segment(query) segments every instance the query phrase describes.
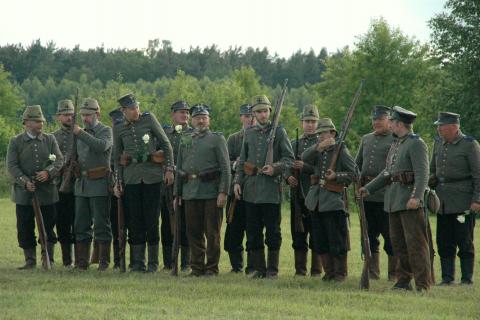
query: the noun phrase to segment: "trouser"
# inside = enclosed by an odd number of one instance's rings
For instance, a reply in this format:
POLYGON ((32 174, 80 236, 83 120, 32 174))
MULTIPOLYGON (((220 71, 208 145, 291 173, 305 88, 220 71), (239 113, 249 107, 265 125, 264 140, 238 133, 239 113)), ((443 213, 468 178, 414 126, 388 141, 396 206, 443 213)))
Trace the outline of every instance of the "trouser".
POLYGON ((342 256, 346 255, 349 248, 349 238, 347 214, 343 211, 337 211, 319 212, 317 211, 312 213, 312 227, 311 235, 313 243, 312 250, 319 255, 328 254, 335 256, 342 256))
POLYGON ((454 258, 456 254, 462 259, 474 258, 474 241, 475 214, 473 213, 466 215, 460 214, 437 214, 437 226, 436 239, 439 255, 443 258, 454 258), (460 222, 457 218, 462 215, 466 221, 460 222))
MULTIPOLYGON (((35 226, 35 216, 33 206, 27 205, 21 205, 17 204, 16 207, 17 229, 17 237, 19 245, 22 249, 30 249, 36 247, 35 226)), ((56 211, 55 204, 47 205, 40 206, 48 242, 53 244, 57 242, 57 238, 54 229, 56 211)))
MULTIPOLYGON (((173 243, 173 235, 172 228, 173 222, 172 224, 174 218, 171 212, 169 211, 167 203, 166 204, 167 199, 162 195, 161 206, 161 242, 163 247, 172 247, 173 243)), ((188 238, 186 234, 185 213, 184 206, 179 206, 180 211, 181 215, 180 214, 181 222, 181 235, 180 242, 182 247, 188 247, 188 238)))
POLYGON ((379 253, 379 244, 380 246, 379 236, 382 235, 384 242, 383 248, 387 255, 392 256, 394 255, 390 237, 389 228, 389 217, 388 213, 384 211, 384 202, 376 202, 364 201, 365 213, 368 226, 368 233, 370 248, 372 254, 379 253))
POLYGON ((186 219, 187 234, 189 241, 191 253, 191 263, 192 273, 196 275, 201 275, 207 273, 218 274, 219 270, 218 266, 220 257, 221 247, 220 243, 221 237, 220 233, 223 217, 222 208, 217 208, 217 199, 210 199, 204 200, 196 199, 194 200, 184 200, 186 219))
POLYGON ((269 250, 280 250, 282 240, 281 233, 281 219, 280 204, 270 204, 272 203, 257 204, 249 202, 245 202, 246 218, 247 244, 247 251, 263 250, 265 243, 269 250), (265 238, 263 231, 265 228, 265 238))
POLYGON ((110 200, 108 196, 92 197, 75 196, 75 222, 74 226, 75 234, 75 238, 77 242, 91 241, 94 236, 96 241, 109 242, 112 240, 112 231, 110 221, 110 200))
POLYGON ((302 232, 295 230, 295 215, 294 206, 291 200, 291 225, 292 245, 292 249, 300 251, 308 251, 309 246, 311 249, 313 244, 312 237, 312 220, 310 212, 304 205, 304 199, 301 199, 300 207, 301 209, 302 221, 304 229, 304 232, 302 232))
MULTIPOLYGON (((110 219, 112 232, 113 244, 113 248, 114 248, 113 252, 114 264, 118 264, 120 260, 119 253, 119 241, 118 236, 119 238, 118 221, 118 198, 114 196, 110 196, 110 219)), ((123 202, 123 197, 122 200, 123 202)))
MULTIPOLYGON (((233 219, 226 227, 225 237, 224 242, 224 248, 226 252, 233 253, 239 253, 244 251, 243 240, 245 236, 246 230, 246 217, 245 202, 242 200, 237 200, 233 215, 233 219)), ((231 205, 232 200, 230 196, 227 206, 227 213, 231 205)))
POLYGON ((56 204, 56 228, 58 237, 58 241, 62 244, 72 244, 75 242, 74 233, 75 201, 75 197, 73 193, 65 193, 59 192, 59 200, 56 204))

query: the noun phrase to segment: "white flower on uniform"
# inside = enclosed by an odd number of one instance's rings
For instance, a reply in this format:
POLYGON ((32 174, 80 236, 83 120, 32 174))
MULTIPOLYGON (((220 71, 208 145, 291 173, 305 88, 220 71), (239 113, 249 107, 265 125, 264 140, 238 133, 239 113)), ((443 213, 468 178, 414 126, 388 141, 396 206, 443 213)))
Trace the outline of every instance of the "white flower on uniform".
POLYGON ((150 139, 150 136, 147 134, 145 134, 142 138, 142 139, 145 144, 149 144, 148 143, 150 139))
POLYGON ((183 128, 182 125, 177 125, 175 126, 175 130, 177 133, 181 133, 183 128))
POLYGON ((54 154, 49 154, 48 159, 53 162, 54 161, 56 160, 56 155, 54 154))

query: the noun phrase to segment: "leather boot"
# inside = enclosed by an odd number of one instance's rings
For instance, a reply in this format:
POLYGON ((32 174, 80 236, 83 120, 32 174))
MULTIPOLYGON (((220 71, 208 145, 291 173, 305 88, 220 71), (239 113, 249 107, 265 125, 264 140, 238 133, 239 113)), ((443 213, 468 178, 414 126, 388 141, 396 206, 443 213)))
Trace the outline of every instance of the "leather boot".
POLYGON ((111 244, 110 246, 110 241, 98 241, 99 261, 98 271, 103 271, 107 269, 109 265, 110 261, 110 250, 111 244))
POLYGON ((76 268, 80 270, 87 270, 89 266, 90 251, 91 243, 90 241, 82 241, 76 243, 77 253, 77 259, 75 263, 76 264, 76 268))
POLYGON ((187 246, 181 246, 181 252, 180 250, 181 258, 181 270, 182 272, 186 272, 190 270, 191 266, 190 261, 191 257, 190 248, 187 246))
POLYGON ((379 280, 380 278, 380 254, 378 253, 372 253, 372 255, 369 266, 369 275, 370 279, 375 280, 379 280))
POLYGON ((233 273, 241 273, 243 270, 243 252, 239 251, 241 252, 228 252, 229 256, 230 263, 232 268, 231 271, 233 273))
POLYGON ((334 269, 334 267, 333 260, 331 255, 327 253, 328 254, 324 254, 320 255, 321 261, 325 274, 322 279, 324 281, 329 281, 335 278, 334 269))
POLYGON ((36 249, 35 247, 33 248, 23 249, 25 259, 25 263, 23 266, 16 268, 19 270, 23 270, 34 269, 36 266, 36 249))
POLYGON ((333 256, 334 266, 334 280, 338 282, 342 282, 345 281, 348 273, 347 264, 347 255, 344 255, 340 256, 333 256))
POLYGON ((268 250, 267 265, 266 277, 269 278, 277 278, 278 274, 279 260, 279 250, 268 250))
POLYGON ((159 259, 159 246, 158 244, 156 245, 149 245, 147 249, 148 253, 148 263, 147 272, 153 273, 158 271, 159 259))
POLYGON ((265 254, 264 249, 260 249, 251 252, 251 255, 253 270, 249 275, 250 278, 264 278, 266 275, 266 269, 265 254))
POLYGON ((113 269, 115 270, 120 268, 120 255, 119 244, 117 240, 114 240, 113 243, 113 258, 114 264, 113 269))
POLYGON ((397 281, 396 271, 398 263, 398 257, 389 255, 388 258, 388 281, 395 282, 397 281))
POLYGON ((72 244, 70 243, 61 243, 62 261, 64 267, 71 267, 72 265, 72 244))
POLYGON ((131 254, 130 271, 135 272, 144 272, 146 271, 145 260, 145 254, 146 246, 145 244, 141 244, 139 245, 130 245, 131 254))
POLYGON ((163 266, 163 270, 171 270, 172 268, 172 247, 170 246, 162 246, 162 250, 163 266))
POLYGON ((312 251, 311 258, 311 270, 310 275, 313 277, 317 277, 321 275, 322 269, 322 264, 321 255, 318 254, 312 251))
POLYGON ((473 280, 474 264, 474 259, 472 258, 462 258, 460 259, 461 273, 462 273, 461 280, 461 285, 471 285, 473 284, 473 280))
POLYGON ((294 250, 295 268, 295 276, 306 276, 307 270, 306 271, 307 259, 307 251, 299 250, 294 250))
POLYGON ((442 280, 440 284, 439 283, 440 286, 451 285, 454 283, 455 267, 455 257, 443 258, 441 256, 440 260, 441 264, 441 272, 442 280))
POLYGON ((247 265, 245 269, 245 274, 248 275, 254 270, 253 265, 251 254, 251 251, 247 251, 247 265))
POLYGON ((97 240, 94 240, 93 245, 93 251, 90 258, 90 264, 98 264, 99 262, 99 244, 97 240))

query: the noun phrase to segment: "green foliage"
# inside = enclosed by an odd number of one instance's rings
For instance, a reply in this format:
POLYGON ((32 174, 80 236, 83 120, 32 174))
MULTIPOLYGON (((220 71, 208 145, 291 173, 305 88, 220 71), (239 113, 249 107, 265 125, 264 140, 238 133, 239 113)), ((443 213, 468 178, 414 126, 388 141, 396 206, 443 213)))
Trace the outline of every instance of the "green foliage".
POLYGON ((11 120, 15 119, 21 112, 24 102, 19 93, 18 89, 11 81, 11 74, 5 70, 2 64, 0 64, 0 116, 4 117, 11 120))

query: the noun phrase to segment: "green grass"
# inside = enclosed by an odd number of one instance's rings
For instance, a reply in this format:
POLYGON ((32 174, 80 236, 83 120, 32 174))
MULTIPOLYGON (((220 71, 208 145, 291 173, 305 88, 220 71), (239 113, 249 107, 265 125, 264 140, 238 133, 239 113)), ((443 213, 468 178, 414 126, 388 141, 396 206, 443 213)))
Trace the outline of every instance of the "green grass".
MULTIPOLYGON (((349 254, 349 276, 347 282, 340 284, 323 282, 319 279, 293 277, 293 252, 291 248, 289 221, 286 209, 282 221, 283 238, 280 265, 280 277, 276 280, 251 280, 242 275, 230 274, 227 254, 222 251, 220 275, 216 278, 188 278, 184 276, 174 278, 163 272, 152 274, 120 274, 111 270, 100 274, 94 269, 84 272, 66 270, 58 265, 49 273, 39 269, 32 271, 19 271, 15 269, 23 263, 23 255, 17 244, 16 238, 14 205, 8 200, 3 198, 0 202, 0 280, 0 319, 134 319, 177 318, 182 319, 199 318, 258 319, 283 318, 302 319, 306 318, 329 319, 480 319, 480 292, 478 283, 471 287, 455 286, 448 288, 434 287, 426 295, 413 292, 398 292, 390 290, 392 283, 386 281, 386 256, 382 253, 382 280, 371 282, 371 289, 367 292, 358 290, 359 277, 362 264, 359 252, 359 236, 358 219, 356 215, 351 216, 351 236, 352 250, 349 254)), ((438 257, 436 263, 437 281, 440 275, 438 257)), ((55 259, 60 262, 60 253, 57 248, 55 259)), ((476 279, 480 281, 477 262, 476 279)), ((434 227, 435 218, 431 218, 434 227)))

